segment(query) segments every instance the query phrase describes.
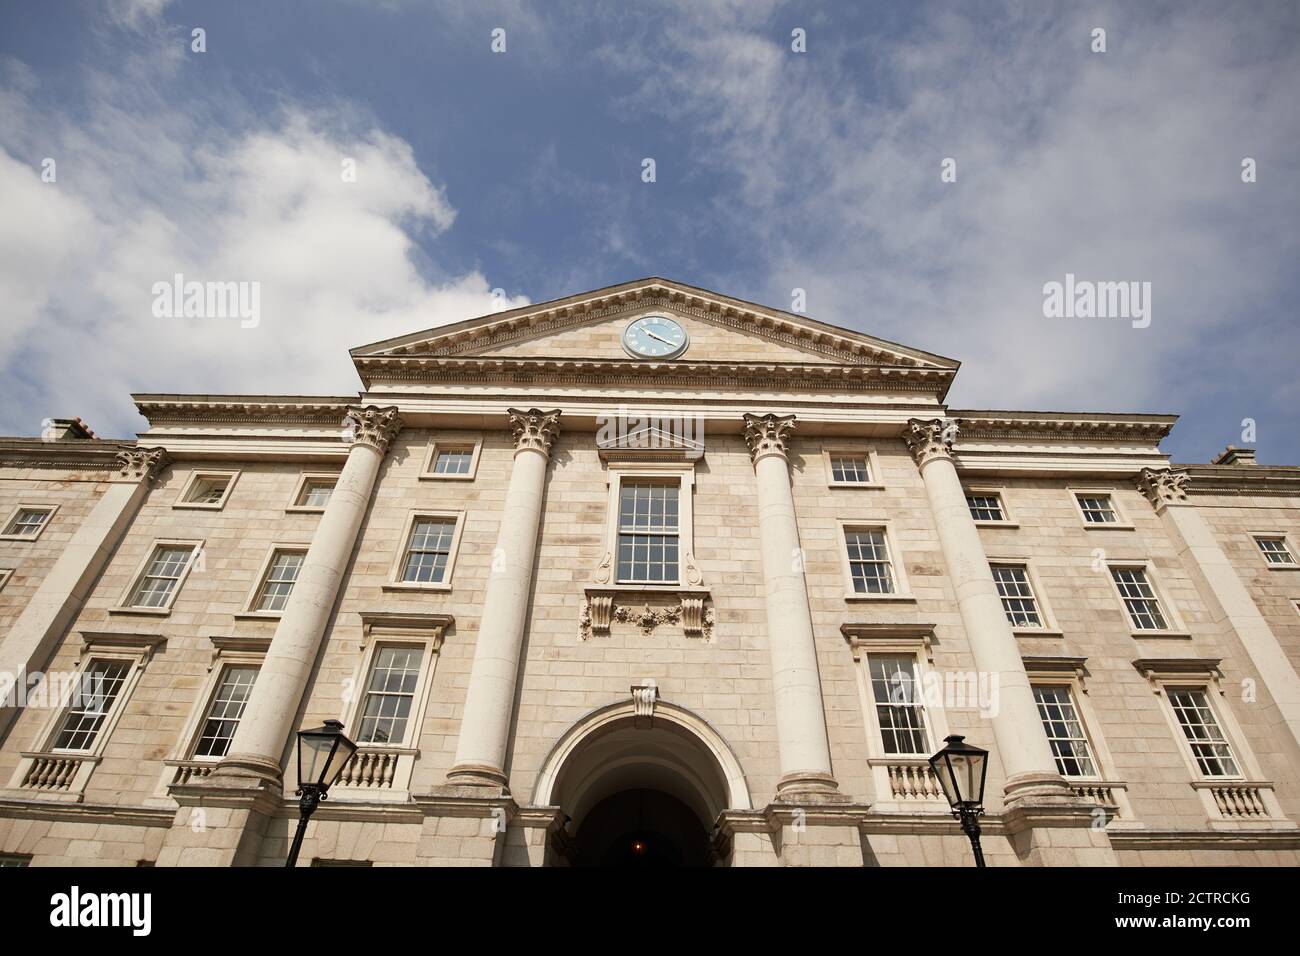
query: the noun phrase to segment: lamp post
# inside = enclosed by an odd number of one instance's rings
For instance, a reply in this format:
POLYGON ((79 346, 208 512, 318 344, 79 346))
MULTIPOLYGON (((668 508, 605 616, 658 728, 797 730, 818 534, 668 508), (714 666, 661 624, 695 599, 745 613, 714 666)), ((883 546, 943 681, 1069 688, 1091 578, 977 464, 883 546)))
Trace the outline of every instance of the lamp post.
POLYGON ((356 751, 358 746, 342 733, 343 724, 337 720, 327 720, 322 727, 299 731, 297 752, 299 789, 294 793, 300 796, 300 818, 285 866, 295 867, 309 819, 315 811, 356 751))
POLYGON ((984 813, 983 802, 987 769, 987 751, 966 743, 962 735, 951 735, 945 738, 945 747, 929 759, 929 763, 945 793, 954 817, 960 820, 962 829, 970 839, 976 866, 982 868, 986 866, 981 849, 978 817, 984 813))

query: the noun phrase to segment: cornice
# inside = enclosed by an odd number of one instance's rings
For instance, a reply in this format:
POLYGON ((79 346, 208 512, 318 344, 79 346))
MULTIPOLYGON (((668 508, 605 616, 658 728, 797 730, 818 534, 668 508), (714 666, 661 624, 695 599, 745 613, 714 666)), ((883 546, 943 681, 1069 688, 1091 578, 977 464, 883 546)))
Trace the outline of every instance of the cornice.
POLYGON ((1221 495, 1254 495, 1300 497, 1300 467, 1292 466, 1206 465, 1172 465, 1174 469, 1186 472, 1189 478, 1186 489, 1190 497, 1221 495))
POLYGON ((66 440, 51 441, 35 438, 0 438, 0 468, 41 468, 70 470, 119 471, 122 465, 117 455, 124 452, 135 452, 138 443, 128 440, 114 441, 98 440, 66 440))
POLYGON ((949 411, 949 416, 958 421, 962 444, 983 440, 1059 440, 1064 438, 1088 442, 1157 444, 1170 434, 1177 417, 1170 415, 1115 415, 1080 413, 1042 413, 949 411))
POLYGON ((542 384, 592 386, 642 383, 662 388, 682 386, 719 388, 729 384, 754 383, 795 385, 831 391, 889 389, 946 393, 956 370, 907 366, 832 364, 695 362, 691 361, 645 362, 631 360, 416 356, 375 356, 355 359, 357 369, 367 389, 376 381, 393 382, 483 383, 507 381, 520 386, 542 384))
POLYGON ((657 277, 648 278, 513 310, 352 349, 354 360, 369 353, 451 355, 508 344, 536 335, 539 325, 556 332, 616 315, 633 307, 662 307, 763 337, 850 364, 880 362, 956 369, 959 364, 954 360, 810 319, 657 277))
POLYGON ((132 395, 138 410, 154 427, 195 422, 280 425, 326 425, 338 428, 348 407, 357 403, 358 397, 262 396, 235 396, 132 395))

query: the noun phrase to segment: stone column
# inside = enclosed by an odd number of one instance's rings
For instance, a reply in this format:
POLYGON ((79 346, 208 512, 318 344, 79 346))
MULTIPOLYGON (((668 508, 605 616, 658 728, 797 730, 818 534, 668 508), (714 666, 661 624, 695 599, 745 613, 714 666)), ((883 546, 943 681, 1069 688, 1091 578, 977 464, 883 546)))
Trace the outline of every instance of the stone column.
POLYGON ((787 443, 795 425, 795 416, 745 415, 745 435, 754 465, 758 491, 759 525, 781 774, 777 790, 778 800, 805 802, 838 797, 838 784, 833 777, 815 643, 788 467, 787 443))
MULTIPOLYGON (((167 461, 163 448, 128 448, 117 453, 119 467, 106 490, 74 533, 16 621, 0 641, 0 675, 9 675, 16 681, 25 681, 26 675, 43 670, 55 648, 84 603, 103 568, 147 496, 151 484, 167 461)), ((9 677, 0 676, 0 735, 4 732, 22 708, 7 705, 10 690, 9 677)))
POLYGON ((348 457, 319 523, 281 617, 227 756, 212 777, 251 776, 279 782, 281 762, 329 619, 386 451, 401 426, 396 407, 350 407, 344 421, 345 435, 351 442, 348 457))
POLYGON ((1073 793, 1056 769, 1014 634, 1003 609, 983 546, 970 512, 951 452, 958 428, 953 420, 910 420, 903 436, 920 470, 930 503, 947 568, 977 669, 996 682, 998 698, 992 722, 998 754, 1006 774, 1004 802, 1010 808, 1020 801, 1035 803, 1062 797, 1074 802, 1073 793))
MULTIPOLYGON (((1143 468, 1138 480, 1138 488, 1152 504, 1207 601, 1216 624, 1236 634, 1273 701, 1274 708, 1269 720, 1275 725, 1277 739, 1285 741, 1294 765, 1300 765, 1300 681, 1286 654, 1200 511, 1187 500, 1190 475, 1184 470, 1143 468)), ((1293 776, 1294 766, 1283 771, 1293 776)))
POLYGON ((483 787, 508 792, 505 762, 526 619, 550 450, 559 433, 560 411, 508 409, 516 447, 494 555, 494 567, 487 586, 454 764, 447 776, 448 785, 483 787))

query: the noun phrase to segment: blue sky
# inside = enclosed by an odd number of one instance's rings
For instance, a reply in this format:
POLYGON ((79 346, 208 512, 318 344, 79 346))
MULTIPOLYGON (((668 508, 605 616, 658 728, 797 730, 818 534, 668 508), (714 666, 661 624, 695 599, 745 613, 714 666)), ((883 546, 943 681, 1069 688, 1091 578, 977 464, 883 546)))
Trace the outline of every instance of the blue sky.
POLYGON ((346 348, 490 311, 494 288, 519 305, 655 274, 786 309, 802 287, 812 316, 963 360, 953 407, 1170 412, 1184 416, 1165 448, 1179 461, 1206 461, 1255 420, 1260 462, 1300 464, 1297 301, 1300 206, 1300 9, 1294 3, 778 3, 771 0, 657 0, 579 4, 556 0, 186 2, 182 0, 51 1, 0 5, 0 433, 36 435, 46 415, 81 415, 102 435, 129 435, 142 428, 128 391, 350 393, 358 388, 346 348), (256 329, 219 319, 156 319, 150 288, 179 271, 191 278, 260 282, 263 318, 256 329), (1065 278, 1152 283, 1151 323, 1043 317, 1043 286, 1065 278), (1242 158, 1257 161, 1258 182, 1241 182, 1242 158), (940 182, 940 163, 955 158, 957 182, 940 182), (1106 29, 1107 52, 1090 51, 1093 28, 1106 29), (193 27, 206 30, 206 53, 190 50, 193 27), (341 182, 340 162, 356 160, 357 182, 341 182), (791 51, 792 29, 805 29, 807 53, 791 51), (656 160, 656 183, 641 182, 643 158, 656 160), (505 29, 506 53, 490 50, 495 28, 505 29), (44 159, 56 160, 56 181, 41 182, 44 159))

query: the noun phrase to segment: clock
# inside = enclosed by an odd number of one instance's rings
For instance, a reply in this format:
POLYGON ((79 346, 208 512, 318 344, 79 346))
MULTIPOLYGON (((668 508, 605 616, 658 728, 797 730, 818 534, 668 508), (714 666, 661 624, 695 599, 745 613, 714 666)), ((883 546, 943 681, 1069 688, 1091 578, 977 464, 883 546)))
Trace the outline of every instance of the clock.
POLYGON ((670 359, 681 355, 689 345, 687 331, 676 321, 666 316, 655 314, 637 318, 626 327, 622 336, 623 348, 634 357, 644 359, 670 359))

